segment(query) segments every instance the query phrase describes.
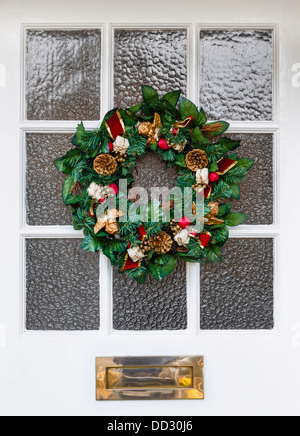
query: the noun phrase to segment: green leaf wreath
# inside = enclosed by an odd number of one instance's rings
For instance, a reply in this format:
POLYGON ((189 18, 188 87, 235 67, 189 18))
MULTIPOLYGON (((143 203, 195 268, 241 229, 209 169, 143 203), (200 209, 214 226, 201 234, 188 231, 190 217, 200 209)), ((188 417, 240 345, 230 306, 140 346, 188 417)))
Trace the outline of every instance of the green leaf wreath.
POLYGON ((66 176, 62 190, 64 205, 71 207, 74 230, 83 230, 84 236, 81 246, 83 250, 95 252, 102 251, 118 269, 120 273, 125 272, 142 284, 149 273, 160 281, 174 270, 179 259, 195 263, 222 261, 222 249, 229 236, 228 228, 243 224, 247 218, 246 213, 232 213, 230 199, 240 199, 240 183, 254 164, 254 159, 239 158, 237 152, 240 142, 223 136, 229 127, 228 123, 221 121, 209 123, 203 109, 199 109, 190 101, 181 97, 181 90, 172 91, 160 98, 156 90, 148 86, 142 86, 143 102, 126 110, 114 109, 106 115, 99 129, 92 131, 87 131, 81 122, 72 140, 73 148, 64 156, 55 161, 56 168, 66 176), (119 181, 126 179, 129 189, 133 187, 135 162, 147 152, 157 153, 167 166, 178 168, 178 177, 175 184, 182 192, 187 188, 191 188, 190 202, 193 213, 176 221, 171 198, 168 204, 152 199, 142 207, 137 208, 138 213, 133 221, 128 209, 136 204, 137 198, 125 196, 119 188, 119 181), (197 196, 202 193, 204 200, 204 229, 199 233, 192 228, 197 211, 195 207, 197 196), (167 205, 170 209, 167 220, 164 212, 167 205), (115 207, 110 209, 109 200, 114 200, 115 207), (153 220, 153 209, 156 214, 153 220))

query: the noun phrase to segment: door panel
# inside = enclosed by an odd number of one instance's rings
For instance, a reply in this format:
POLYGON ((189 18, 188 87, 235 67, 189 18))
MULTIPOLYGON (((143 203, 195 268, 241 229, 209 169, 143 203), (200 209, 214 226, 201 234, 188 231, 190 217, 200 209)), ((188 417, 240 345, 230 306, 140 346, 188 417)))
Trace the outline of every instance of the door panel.
MULTIPOLYGON (((299 150, 294 129, 298 124, 299 90, 293 77, 299 58, 299 4, 291 0, 248 4, 232 1, 229 6, 220 0, 209 10, 202 1, 183 3, 166 0, 138 7, 132 2, 117 1, 107 5, 91 0, 71 4, 65 0, 48 2, 3 0, 0 7, 0 108, 2 169, 0 173, 4 208, 1 215, 0 372, 0 413, 14 415, 198 415, 299 414, 299 306, 297 245, 300 236, 290 228, 299 212, 293 189, 296 183, 299 150), (62 179, 52 166, 53 160, 67 149, 71 135, 82 119, 89 128, 96 128, 104 114, 115 105, 127 106, 136 103, 141 83, 157 86, 161 93, 180 86, 188 98, 208 110, 212 118, 224 117, 231 122, 230 136, 242 138, 244 155, 257 157, 257 165, 242 187, 242 201, 234 206, 250 213, 249 223, 231 232, 224 265, 178 267, 169 281, 159 285, 150 281, 140 288, 114 273, 105 257, 84 253, 78 248, 82 234, 73 230, 68 212, 61 206, 59 194, 62 179), (205 355, 205 400, 172 402, 96 403, 95 398, 95 357, 205 355)), ((147 171, 151 162, 140 164, 147 171)))

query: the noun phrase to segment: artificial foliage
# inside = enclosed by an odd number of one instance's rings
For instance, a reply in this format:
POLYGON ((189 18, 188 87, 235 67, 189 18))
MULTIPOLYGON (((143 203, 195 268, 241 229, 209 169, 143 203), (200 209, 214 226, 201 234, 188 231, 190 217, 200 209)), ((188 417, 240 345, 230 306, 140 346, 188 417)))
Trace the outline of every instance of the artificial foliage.
POLYGON ((181 97, 181 90, 169 92, 161 98, 156 90, 148 86, 142 86, 143 101, 134 107, 123 109, 114 109, 107 114, 99 128, 94 131, 88 131, 81 122, 72 140, 73 148, 64 156, 55 161, 56 168, 66 176, 62 190, 62 197, 66 206, 71 208, 74 229, 83 231, 82 249, 93 252, 102 251, 118 269, 140 283, 144 282, 149 273, 160 281, 174 270, 179 259, 190 263, 222 262, 222 248, 230 236, 228 228, 238 226, 246 221, 247 214, 231 212, 231 199, 240 199, 240 183, 254 164, 254 159, 239 158, 238 152, 241 142, 223 136, 230 126, 225 120, 209 123, 204 110, 198 108, 190 101, 181 97), (179 222, 175 221, 171 200, 169 205, 170 215, 166 222, 164 211, 167 205, 152 199, 142 208, 138 209, 138 219, 124 221, 120 220, 126 211, 122 210, 124 203, 128 208, 138 200, 133 196, 125 204, 119 186, 119 181, 126 179, 129 189, 133 186, 136 163, 147 152, 156 153, 165 162, 167 167, 177 167, 178 177, 175 185, 183 191, 187 187, 191 188, 190 202, 194 205, 200 192, 204 196, 204 228, 200 234, 193 230, 193 216, 183 216, 179 222), (104 206, 110 198, 114 198, 116 206, 112 209, 104 206))

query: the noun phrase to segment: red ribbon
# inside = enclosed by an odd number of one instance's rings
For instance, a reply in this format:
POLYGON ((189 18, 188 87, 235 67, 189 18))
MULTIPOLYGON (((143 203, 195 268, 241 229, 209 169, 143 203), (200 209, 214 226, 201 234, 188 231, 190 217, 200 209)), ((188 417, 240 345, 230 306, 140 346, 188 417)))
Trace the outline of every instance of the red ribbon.
POLYGON ((219 175, 223 175, 225 174, 232 168, 237 164, 237 161, 224 157, 218 163, 218 170, 215 172, 219 175))
POLYGON ((124 134, 125 130, 125 125, 120 114, 119 110, 117 110, 106 122, 105 124, 108 131, 113 140, 115 141, 118 136, 122 136, 124 134))
POLYGON ((211 238, 211 234, 209 232, 205 232, 205 233, 200 234, 199 238, 201 243, 201 248, 204 249, 208 244, 211 238))

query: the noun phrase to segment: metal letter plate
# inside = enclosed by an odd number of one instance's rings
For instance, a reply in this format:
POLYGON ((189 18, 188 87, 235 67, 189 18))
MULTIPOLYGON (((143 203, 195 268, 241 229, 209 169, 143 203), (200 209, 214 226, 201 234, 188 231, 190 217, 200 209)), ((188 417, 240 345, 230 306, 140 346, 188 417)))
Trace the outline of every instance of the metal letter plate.
POLYGON ((110 357, 96 358, 96 401, 131 400, 163 400, 204 399, 204 360, 203 356, 176 357, 110 357))

